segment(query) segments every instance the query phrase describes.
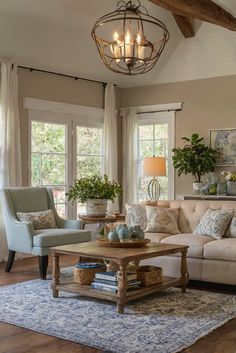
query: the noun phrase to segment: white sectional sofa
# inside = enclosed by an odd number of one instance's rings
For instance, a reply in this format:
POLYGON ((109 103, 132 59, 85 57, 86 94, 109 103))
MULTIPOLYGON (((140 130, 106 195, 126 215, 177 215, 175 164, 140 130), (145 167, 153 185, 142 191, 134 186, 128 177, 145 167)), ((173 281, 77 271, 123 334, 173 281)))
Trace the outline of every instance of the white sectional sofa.
MULTIPOLYGON (((150 239, 154 242, 178 244, 183 244, 189 246, 187 257, 188 268, 190 279, 211 282, 236 285, 236 237, 227 237, 217 240, 210 236, 192 234, 195 228, 196 228, 202 216, 208 208, 229 210, 236 209, 236 201, 221 201, 199 200, 185 200, 183 201, 159 201, 156 205, 152 204, 153 206, 173 208, 179 208, 178 226, 181 234, 172 235, 165 233, 146 233, 146 238, 150 239)), ((166 256, 146 260, 141 263, 163 267, 164 275, 174 277, 179 277, 180 258, 177 253, 176 255, 166 256)))

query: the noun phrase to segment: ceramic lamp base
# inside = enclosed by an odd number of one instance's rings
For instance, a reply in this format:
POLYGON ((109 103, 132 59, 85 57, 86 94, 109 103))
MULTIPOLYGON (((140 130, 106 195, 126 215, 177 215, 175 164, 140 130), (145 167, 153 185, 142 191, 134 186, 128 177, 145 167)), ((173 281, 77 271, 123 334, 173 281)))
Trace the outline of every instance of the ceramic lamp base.
POLYGON ((148 192, 149 198, 153 201, 157 201, 159 199, 160 195, 160 184, 157 178, 154 178, 149 182, 148 187, 148 192))

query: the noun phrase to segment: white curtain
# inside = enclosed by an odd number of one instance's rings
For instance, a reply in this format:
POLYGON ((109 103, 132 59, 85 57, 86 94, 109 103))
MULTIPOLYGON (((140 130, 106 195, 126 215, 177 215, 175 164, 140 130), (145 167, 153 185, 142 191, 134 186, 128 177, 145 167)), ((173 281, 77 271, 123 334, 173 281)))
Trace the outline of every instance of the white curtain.
MULTIPOLYGON (((8 186, 22 186, 21 156, 20 133, 19 111, 18 104, 18 91, 17 68, 16 64, 8 63, 1 63, 1 75, 0 98, 0 187, 1 189, 8 186)), ((3 227, 2 216, 0 213, 0 260, 5 259, 7 255, 7 250, 4 226, 3 227)))
MULTIPOLYGON (((117 118, 115 98, 115 90, 113 84, 107 84, 105 91, 105 101, 104 124, 104 156, 105 154, 104 163, 104 172, 109 178, 109 179, 117 181, 118 179, 118 166, 117 135, 117 118)), ((119 212, 119 204, 117 198, 114 203, 108 201, 108 213, 119 212)))
POLYGON ((123 193, 123 213, 125 210, 125 204, 127 203, 131 204, 137 202, 137 116, 135 110, 124 110, 121 112, 123 119, 123 175, 122 179, 123 193))

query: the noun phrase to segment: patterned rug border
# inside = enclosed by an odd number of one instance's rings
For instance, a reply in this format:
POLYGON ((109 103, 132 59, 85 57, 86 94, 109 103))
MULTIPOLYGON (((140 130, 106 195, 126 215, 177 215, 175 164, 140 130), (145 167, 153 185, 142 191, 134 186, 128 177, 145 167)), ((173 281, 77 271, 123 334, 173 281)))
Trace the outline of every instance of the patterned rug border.
MULTIPOLYGON (((54 334, 50 334, 46 333, 42 330, 35 330, 26 326, 22 325, 15 324, 4 320, 0 319, 0 322, 25 329, 26 329, 35 333, 43 334, 48 336, 53 337, 70 342, 85 346, 89 348, 95 349, 102 350, 102 353, 114 353, 114 351, 104 349, 104 348, 95 345, 91 346, 85 343, 81 342, 77 342, 69 339, 63 338, 60 337, 54 334)), ((180 353, 184 350, 190 347, 200 340, 218 329, 222 326, 234 319, 236 318, 236 313, 234 316, 226 320, 217 326, 213 328, 210 330, 205 334, 204 333, 193 341, 191 345, 187 345, 187 344, 181 348, 174 351, 168 352, 171 353, 180 353)), ((129 353, 127 352, 122 352, 125 353, 129 353)))
MULTIPOLYGON (((107 349, 107 347, 101 345, 97 345, 93 343, 89 345, 87 341, 80 338, 78 342, 75 339, 68 337, 68 333, 65 333, 66 337, 60 334, 51 333, 47 333, 45 329, 35 328, 29 328, 29 325, 22 322, 21 324, 11 321, 13 320, 0 317, 0 321, 4 323, 19 327, 38 333, 47 335, 53 337, 68 341, 86 346, 90 348, 101 350, 105 353, 113 353, 117 351, 107 349)), ((181 342, 181 347, 174 350, 163 350, 163 353, 179 353, 188 348, 204 337, 205 337, 230 321, 236 318, 236 308, 235 312, 230 315, 224 320, 222 320, 219 324, 215 323, 213 327, 207 329, 207 331, 197 336, 192 338, 191 344, 181 342)), ((0 286, 0 294, 2 289, 11 289, 19 287, 23 285, 50 283, 49 280, 42 282, 39 278, 34 280, 24 281, 19 283, 2 286, 0 286)), ((201 290, 189 289, 187 294, 196 293, 200 293, 211 294, 220 297, 228 298, 236 304, 236 296, 231 294, 225 294, 205 291, 201 290)), ((82 301, 96 302, 108 304, 116 311, 116 307, 114 303, 109 303, 106 301, 102 301, 85 297, 81 297, 82 301)), ((145 299, 141 299, 136 301, 134 305, 132 303, 127 305, 127 309, 132 309, 133 306, 138 305, 138 303, 142 303, 145 299)), ((168 290, 163 291, 163 293, 179 293, 179 289, 175 288, 168 291, 168 290)), ((62 298, 65 298, 65 292, 63 292, 62 298)), ((129 351, 125 351, 121 353, 129 353, 129 351)), ((155 296, 150 296, 146 298, 152 298, 155 296)), ((125 319, 126 313, 123 316, 125 319)), ((75 296, 68 298, 74 298, 75 296)), ((150 351, 146 350, 147 353, 150 351)))

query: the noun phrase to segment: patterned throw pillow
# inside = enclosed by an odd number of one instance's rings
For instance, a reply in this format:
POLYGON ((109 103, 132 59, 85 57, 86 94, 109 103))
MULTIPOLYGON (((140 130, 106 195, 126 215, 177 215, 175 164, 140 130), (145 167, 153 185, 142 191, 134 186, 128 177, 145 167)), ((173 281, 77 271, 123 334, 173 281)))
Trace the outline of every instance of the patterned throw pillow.
POLYGON ((236 218, 235 215, 232 219, 232 220, 230 224, 229 229, 227 233, 228 238, 229 237, 233 237, 236 238, 236 218))
POLYGON ((126 217, 125 221, 128 226, 140 226, 144 231, 146 228, 147 223, 146 214, 145 205, 138 204, 134 204, 132 205, 127 204, 125 205, 126 211, 126 217))
POLYGON ((204 214, 200 221, 200 222, 197 227, 194 231, 194 234, 201 235, 207 235, 212 237, 216 239, 219 239, 223 237, 228 226, 231 220, 233 215, 233 211, 231 210, 216 210, 209 208, 204 214))
POLYGON ((159 207, 146 206, 147 224, 146 232, 156 233, 160 233, 179 234, 180 232, 178 228, 178 224, 177 223, 179 210, 175 209, 159 207))
POLYGON ((53 228, 57 228, 57 226, 55 220, 54 214, 52 209, 50 209, 45 211, 39 212, 35 212, 29 213, 17 212, 17 218, 22 222, 32 222, 33 225, 35 229, 42 229, 53 228))

